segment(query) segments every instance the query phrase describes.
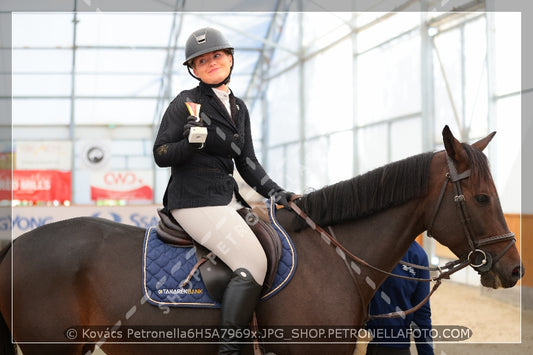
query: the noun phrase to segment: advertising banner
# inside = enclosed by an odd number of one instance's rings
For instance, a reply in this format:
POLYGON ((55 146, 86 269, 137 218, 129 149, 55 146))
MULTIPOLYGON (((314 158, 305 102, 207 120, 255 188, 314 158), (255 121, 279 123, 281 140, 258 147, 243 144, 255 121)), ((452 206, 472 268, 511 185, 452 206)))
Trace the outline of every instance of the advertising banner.
POLYGON ((157 209, 163 207, 158 205, 138 205, 136 206, 71 206, 67 207, 63 206, 54 207, 34 206, 24 206, 14 207, 8 215, 4 216, 0 215, 0 232, 12 232, 14 239, 20 235, 43 225, 71 218, 84 216, 104 218, 110 220, 120 223, 132 225, 144 228, 156 225, 159 220, 157 213, 157 209))
POLYGON ((80 153, 81 163, 80 168, 87 170, 106 170, 109 168, 109 164, 111 155, 111 142, 108 140, 92 141, 94 140, 83 140, 76 143, 78 150, 80 153))
POLYGON ((3 169, 8 170, 12 169, 12 163, 14 155, 13 153, 9 152, 0 152, 0 169, 3 169))
POLYGON ((71 201, 71 171, 43 170, 12 170, 12 182, 11 179, 11 170, 0 170, 0 199, 11 199, 11 187, 13 194, 13 200, 28 201, 58 201, 61 203, 65 201, 71 201))
POLYGON ((22 141, 16 143, 15 148, 16 148, 15 163, 14 168, 20 170, 71 170, 72 143, 69 141, 22 141))
POLYGON ((11 200, 12 194, 12 182, 11 178, 12 170, 6 170, 0 170, 0 201, 5 200, 11 200))
POLYGON ((143 170, 141 171, 105 171, 101 172, 97 171, 91 173, 91 200, 95 201, 108 199, 115 200, 152 200, 153 196, 153 173, 149 170, 143 170))

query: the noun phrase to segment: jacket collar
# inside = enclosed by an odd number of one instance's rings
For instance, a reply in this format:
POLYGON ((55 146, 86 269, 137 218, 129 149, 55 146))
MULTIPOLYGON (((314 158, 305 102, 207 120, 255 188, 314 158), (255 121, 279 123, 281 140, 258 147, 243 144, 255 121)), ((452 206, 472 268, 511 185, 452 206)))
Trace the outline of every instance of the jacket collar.
POLYGON ((236 129, 235 118, 236 120, 237 112, 236 107, 235 98, 232 91, 230 89, 230 105, 233 117, 230 116, 223 104, 211 88, 202 82, 200 82, 199 86, 202 95, 205 95, 211 98, 211 104, 217 111, 221 115, 236 129))

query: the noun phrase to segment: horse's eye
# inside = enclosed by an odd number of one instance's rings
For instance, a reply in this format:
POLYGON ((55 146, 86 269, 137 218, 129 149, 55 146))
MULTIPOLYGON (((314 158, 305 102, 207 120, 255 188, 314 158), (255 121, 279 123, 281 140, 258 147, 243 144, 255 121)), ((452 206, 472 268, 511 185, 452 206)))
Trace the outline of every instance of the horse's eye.
POLYGON ((488 195, 484 194, 480 194, 475 196, 476 201, 481 204, 486 204, 490 201, 490 197, 488 195))

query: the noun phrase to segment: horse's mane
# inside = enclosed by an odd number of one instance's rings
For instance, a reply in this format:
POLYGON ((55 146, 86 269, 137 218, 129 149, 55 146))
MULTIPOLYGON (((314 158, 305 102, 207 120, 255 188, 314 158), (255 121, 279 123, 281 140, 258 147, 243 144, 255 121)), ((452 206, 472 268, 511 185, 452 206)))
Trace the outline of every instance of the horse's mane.
POLYGON ((303 210, 317 223, 321 225, 330 225, 349 220, 365 217, 392 207, 397 206, 426 193, 428 186, 430 163, 434 155, 432 151, 394 162, 364 174, 320 189, 305 195, 295 203, 303 210))

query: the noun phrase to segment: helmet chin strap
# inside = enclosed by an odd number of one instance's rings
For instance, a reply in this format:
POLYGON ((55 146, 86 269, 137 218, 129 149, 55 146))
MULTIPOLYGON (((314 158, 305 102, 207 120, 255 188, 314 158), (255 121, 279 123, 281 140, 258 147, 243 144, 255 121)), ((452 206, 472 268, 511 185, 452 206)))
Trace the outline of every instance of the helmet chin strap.
POLYGON ((204 82, 198 77, 194 75, 191 71, 191 67, 188 65, 187 64, 187 69, 190 75, 194 78, 201 82, 204 85, 211 88, 217 88, 221 86, 222 85, 227 85, 230 81, 231 74, 234 66, 233 59, 232 57, 232 64, 230 68, 230 72, 226 78, 221 82, 216 84, 209 84, 204 82))

